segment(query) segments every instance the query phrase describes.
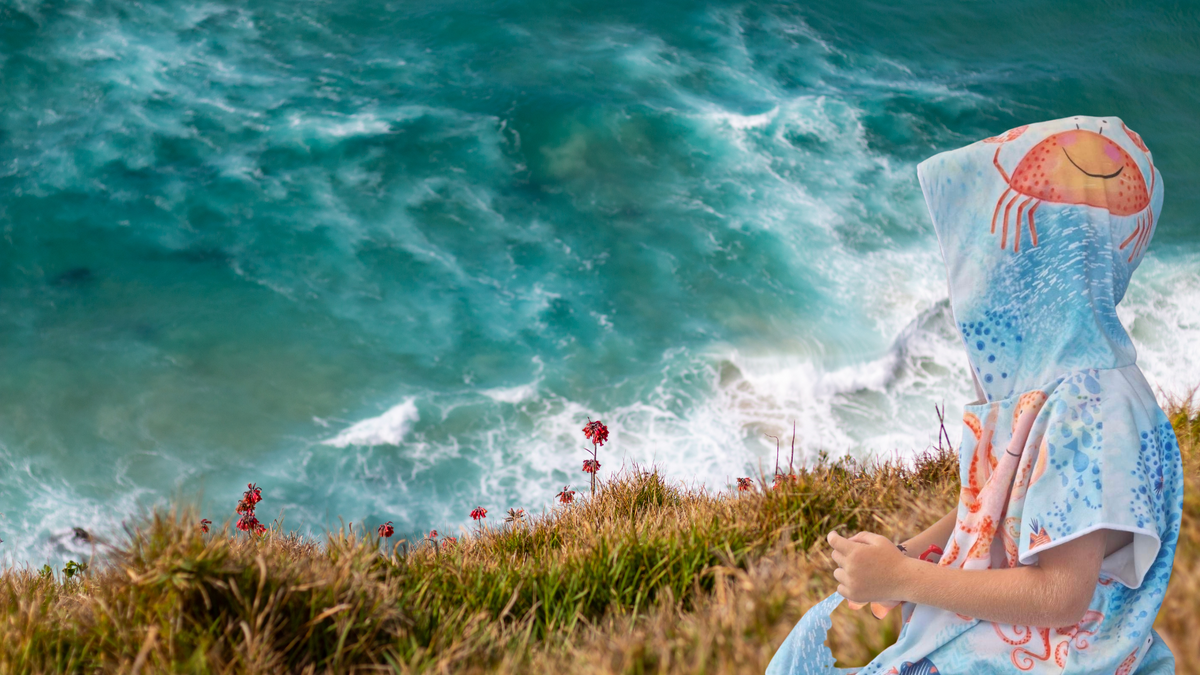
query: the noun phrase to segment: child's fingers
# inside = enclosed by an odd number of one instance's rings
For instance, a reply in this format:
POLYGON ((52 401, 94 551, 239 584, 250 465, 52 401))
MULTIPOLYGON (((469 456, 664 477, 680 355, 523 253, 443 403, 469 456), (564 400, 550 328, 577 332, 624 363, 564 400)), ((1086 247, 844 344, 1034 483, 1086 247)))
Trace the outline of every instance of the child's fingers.
POLYGON ((876 533, 865 531, 861 531, 849 538, 849 540, 865 544, 893 544, 885 537, 876 533))
POLYGON ((873 615, 878 619, 883 619, 891 609, 900 604, 896 602, 887 602, 885 603, 871 603, 871 610, 873 615))
POLYGON ((858 541, 853 541, 842 536, 835 531, 831 531, 827 536, 827 540, 832 547, 836 550, 844 552, 851 546, 863 543, 858 541))

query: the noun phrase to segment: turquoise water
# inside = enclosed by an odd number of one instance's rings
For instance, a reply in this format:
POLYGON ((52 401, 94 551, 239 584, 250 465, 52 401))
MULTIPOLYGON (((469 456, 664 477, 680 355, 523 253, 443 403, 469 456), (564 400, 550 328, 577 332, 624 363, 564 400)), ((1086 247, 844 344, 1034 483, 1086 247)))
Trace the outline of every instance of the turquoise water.
POLYGON ((1176 394, 1200 379, 1200 10, 1179 4, 1013 2, 898 8, 889 3, 438 2, 434 3, 278 2, 4 2, 0 12, 0 555, 17 563, 77 557, 90 549, 70 538, 73 525, 108 534, 140 510, 178 496, 201 499, 205 516, 223 523, 250 480, 264 487, 261 512, 309 533, 346 521, 395 521, 399 533, 458 530, 473 507, 543 509, 565 483, 584 488, 582 427, 589 415, 610 425, 601 479, 625 463, 656 464, 674 478, 724 491, 735 477, 773 470, 776 434, 787 452, 794 419, 798 462, 818 452, 908 457, 937 441, 935 403, 946 402, 951 422, 975 394, 946 306, 946 276, 913 169, 920 159, 1024 123, 1078 114, 1120 116, 1146 139, 1168 195, 1154 241, 1120 309, 1149 380, 1176 394))

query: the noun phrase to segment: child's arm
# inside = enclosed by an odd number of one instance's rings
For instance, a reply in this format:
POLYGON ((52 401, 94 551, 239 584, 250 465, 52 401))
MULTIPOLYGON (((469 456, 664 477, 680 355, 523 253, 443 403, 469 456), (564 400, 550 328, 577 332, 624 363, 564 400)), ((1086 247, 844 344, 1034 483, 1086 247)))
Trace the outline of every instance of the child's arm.
POLYGON ((911 558, 917 558, 928 549, 931 544, 944 549, 949 540, 955 525, 958 509, 957 504, 945 516, 925 530, 902 543, 906 550, 905 555, 911 558))
POLYGON ((1040 552, 1038 564, 1008 569, 968 570, 926 564, 919 568, 908 560, 901 584, 905 599, 920 604, 929 604, 983 620, 1004 624, 1049 627, 1069 626, 1078 622, 1085 613, 1094 593, 1104 552, 1106 531, 1100 530, 1040 552))
POLYGON ((833 557, 840 567, 833 574, 840 583, 837 591, 854 602, 905 601, 934 606, 975 618, 1007 625, 1057 627, 1073 625, 1081 619, 1094 593, 1105 549, 1106 530, 1098 530, 1039 552, 1039 564, 1008 569, 970 570, 938 566, 905 557, 887 538, 871 533, 859 533, 853 541, 831 532, 828 538, 834 549, 833 557))

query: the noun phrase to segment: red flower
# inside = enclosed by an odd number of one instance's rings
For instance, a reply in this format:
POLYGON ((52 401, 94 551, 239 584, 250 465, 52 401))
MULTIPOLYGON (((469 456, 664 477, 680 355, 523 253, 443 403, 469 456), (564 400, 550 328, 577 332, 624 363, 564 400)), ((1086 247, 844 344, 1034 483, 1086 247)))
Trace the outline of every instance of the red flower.
POLYGON ((436 529, 435 530, 431 530, 427 538, 431 540, 436 540, 438 537, 438 533, 436 529))
POLYGON ((250 483, 242 498, 239 502, 235 512, 240 514, 246 512, 253 512, 255 505, 262 500, 261 492, 261 488, 256 486, 252 483, 250 483))
POLYGON ((585 472, 594 474, 600 469, 600 464, 597 460, 589 459, 584 461, 582 470, 585 472))
POLYGON ((253 513, 246 513, 241 517, 236 525, 237 529, 258 535, 262 534, 266 531, 266 527, 259 522, 253 513))
POLYGON ((457 544, 457 538, 451 536, 444 539, 444 545, 453 545, 457 544))
POLYGON ((201 519, 200 524, 200 528, 202 533, 208 533, 210 529, 211 521, 207 519, 201 519))
POLYGON ((385 538, 390 538, 394 533, 394 529, 392 525, 392 521, 387 521, 387 523, 380 525, 378 529, 378 533, 380 537, 385 538))
POLYGON ((748 477, 742 477, 737 479, 738 489, 740 491, 747 491, 752 489, 753 485, 751 479, 748 477))
POLYGON ((486 518, 487 511, 485 508, 480 506, 471 511, 470 517, 477 521, 486 518))
POLYGON ((560 502, 566 504, 572 503, 574 498, 575 491, 569 489, 569 485, 564 487, 564 489, 557 496, 560 502))
POLYGON ((600 420, 592 421, 590 419, 583 429, 584 436, 596 445, 602 446, 604 442, 608 439, 608 429, 600 420))
POLYGON ((234 511, 242 516, 236 525, 237 529, 259 535, 265 533, 267 528, 258 521, 255 515, 255 505, 262 500, 261 489, 251 482, 234 511))

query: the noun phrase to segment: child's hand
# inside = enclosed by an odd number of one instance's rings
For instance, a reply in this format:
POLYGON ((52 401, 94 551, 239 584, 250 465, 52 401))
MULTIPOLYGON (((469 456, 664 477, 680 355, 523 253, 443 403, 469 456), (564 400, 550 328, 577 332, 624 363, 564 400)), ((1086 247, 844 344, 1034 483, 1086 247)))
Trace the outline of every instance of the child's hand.
POLYGON ((862 603, 873 602, 885 603, 903 600, 899 595, 901 573, 910 561, 892 542, 880 535, 867 532, 860 532, 847 539, 834 532, 830 532, 827 539, 834 550, 832 557, 839 567, 834 572, 834 577, 839 581, 838 592, 849 601, 861 607, 862 603))

